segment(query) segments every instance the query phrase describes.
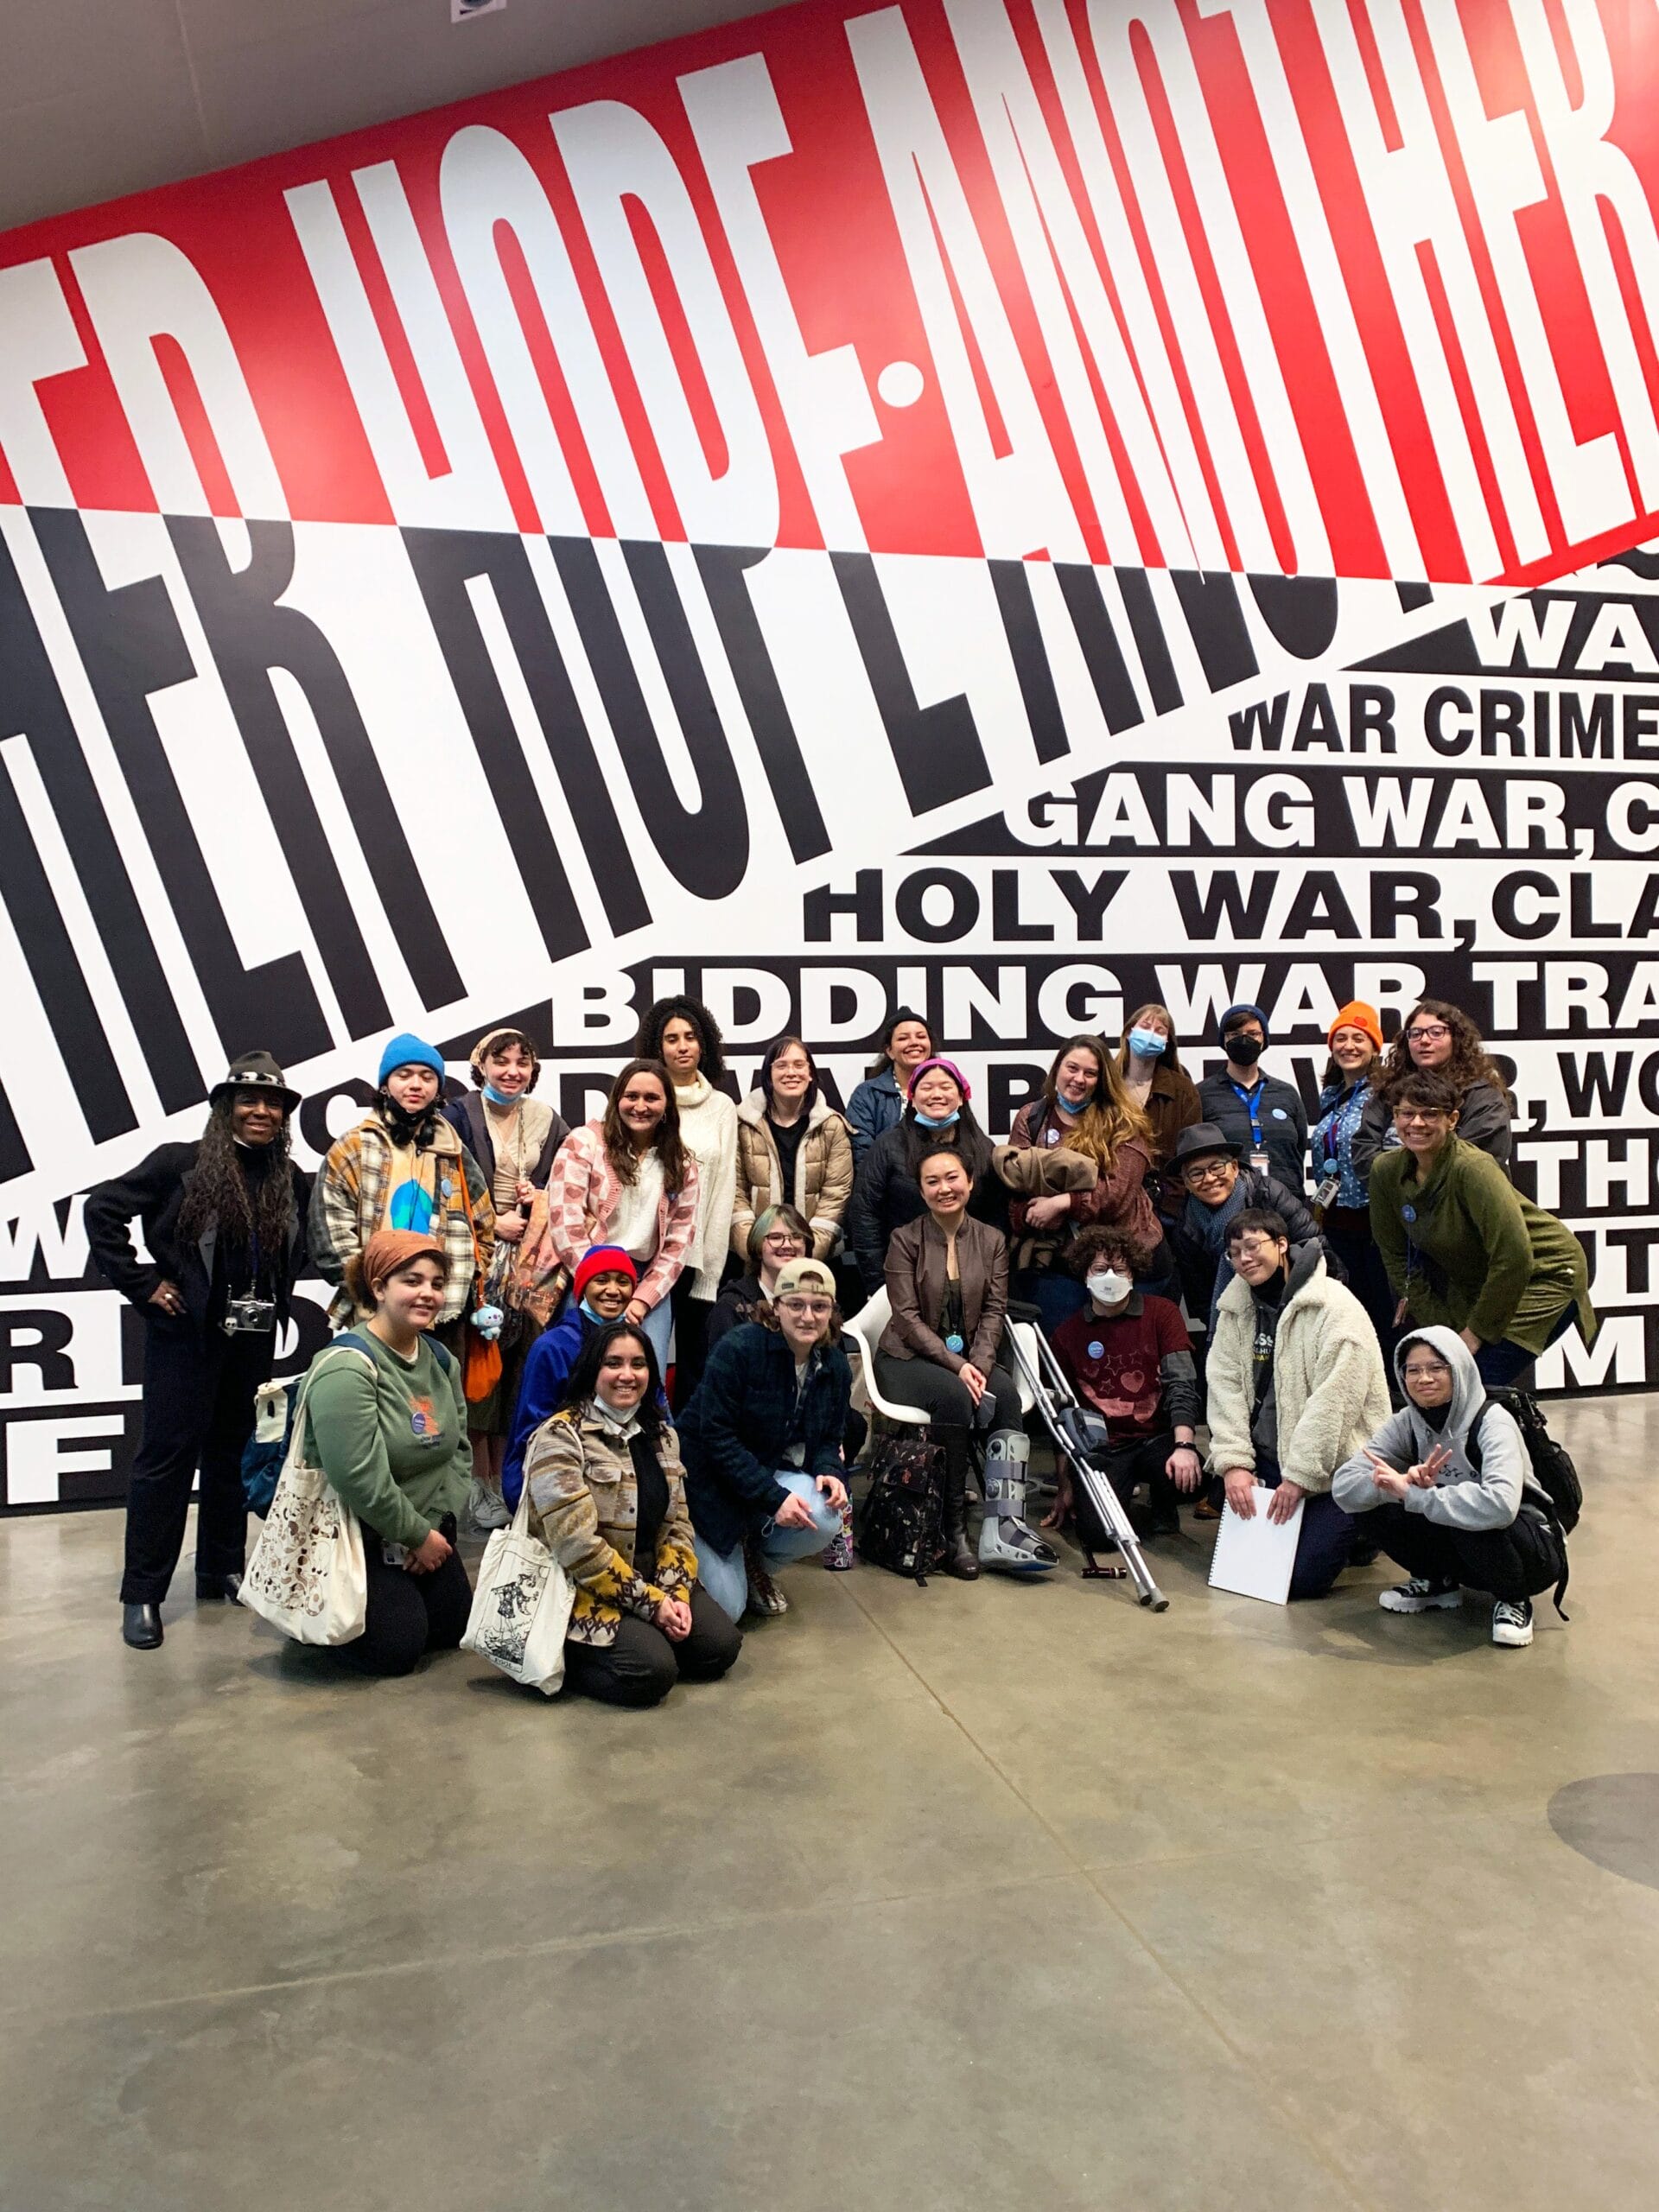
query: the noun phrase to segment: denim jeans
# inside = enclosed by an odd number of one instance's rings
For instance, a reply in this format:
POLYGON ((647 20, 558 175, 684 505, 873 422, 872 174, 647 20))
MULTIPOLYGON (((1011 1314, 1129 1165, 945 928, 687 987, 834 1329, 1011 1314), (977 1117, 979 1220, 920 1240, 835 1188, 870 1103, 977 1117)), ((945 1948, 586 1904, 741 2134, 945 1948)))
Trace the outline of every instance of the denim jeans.
MULTIPOLYGON (((778 1567, 821 1550, 842 1531, 841 1515, 812 1478, 793 1469, 780 1469, 777 1478, 795 1496, 805 1500, 812 1514, 811 1526, 779 1528, 770 1518, 761 1525, 759 1548, 767 1567, 778 1567)), ((747 1578, 742 1542, 725 1554, 715 1552, 700 1535, 696 1540, 699 1582, 734 1623, 741 1621, 747 1605, 747 1578)))

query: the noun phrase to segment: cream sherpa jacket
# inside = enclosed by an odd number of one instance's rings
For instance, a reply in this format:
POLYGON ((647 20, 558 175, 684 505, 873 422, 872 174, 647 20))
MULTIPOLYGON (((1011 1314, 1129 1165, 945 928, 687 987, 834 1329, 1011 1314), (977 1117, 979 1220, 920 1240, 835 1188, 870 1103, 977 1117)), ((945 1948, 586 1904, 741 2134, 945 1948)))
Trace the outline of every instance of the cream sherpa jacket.
MULTIPOLYGON (((1328 1492, 1336 1470, 1354 1455, 1389 1416, 1390 1404, 1383 1364, 1374 1327, 1353 1293, 1329 1278, 1317 1246, 1293 1250, 1291 1275, 1274 1342, 1274 1389, 1281 1472, 1308 1492, 1328 1492)), ((1252 1438, 1254 1313, 1250 1286, 1236 1275, 1220 1298, 1206 1370, 1211 1472, 1222 1476, 1230 1468, 1255 1470, 1257 1457, 1252 1438)))

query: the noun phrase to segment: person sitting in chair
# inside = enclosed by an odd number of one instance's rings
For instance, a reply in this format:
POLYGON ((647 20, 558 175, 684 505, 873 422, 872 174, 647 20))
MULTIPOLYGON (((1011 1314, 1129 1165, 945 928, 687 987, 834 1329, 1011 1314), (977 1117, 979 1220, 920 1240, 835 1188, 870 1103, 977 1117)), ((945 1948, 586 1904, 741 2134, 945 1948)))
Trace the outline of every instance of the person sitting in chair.
MULTIPOLYGON (((1110 1440, 1109 1454, 1098 1464, 1127 1507, 1136 1488, 1144 1483, 1149 1493, 1151 1534, 1179 1534, 1178 1494, 1196 1492, 1203 1473, 1194 1440, 1200 1401, 1191 1343, 1179 1309, 1170 1300, 1136 1288, 1134 1249, 1122 1232, 1101 1225, 1081 1231, 1068 1257, 1087 1291, 1089 1304, 1061 1325, 1052 1340, 1055 1357, 1077 1396, 1105 1419, 1110 1440)), ((1086 1494, 1074 1495, 1063 1464, 1054 1506, 1044 1527, 1060 1527, 1069 1509, 1075 1512, 1079 1537, 1089 1553, 1114 1547, 1086 1494)))
POLYGON ((878 1388, 891 1402, 925 1409, 944 1453, 943 1518, 946 1573, 972 1580, 986 1563, 1016 1573, 1045 1572, 1058 1563, 1053 1550, 1031 1530, 1023 1516, 1028 1442, 1021 1428, 1019 1389, 1001 1357, 1007 1304, 1008 1259, 1006 1236, 966 1212, 974 1186, 969 1166, 959 1148, 927 1150, 918 1161, 917 1178, 926 1211, 893 1230, 888 1243, 885 1274, 892 1316, 877 1347, 874 1364, 878 1388), (986 1510, 976 1556, 966 1535, 965 1490, 971 1430, 986 1431, 986 1510))
POLYGON ((1361 1304, 1344 1286, 1330 1279, 1318 1243, 1292 1249, 1283 1217, 1271 1209, 1250 1208, 1230 1225, 1229 1253, 1235 1276, 1220 1296, 1207 1371, 1211 1471, 1222 1478, 1228 1505, 1245 1520, 1254 1518, 1257 1484, 1274 1491, 1265 1510, 1280 1524, 1302 1515, 1289 1597, 1292 1601, 1325 1594, 1351 1556, 1355 1525, 1331 1496, 1332 1477, 1389 1416, 1389 1392, 1376 1333, 1361 1304))

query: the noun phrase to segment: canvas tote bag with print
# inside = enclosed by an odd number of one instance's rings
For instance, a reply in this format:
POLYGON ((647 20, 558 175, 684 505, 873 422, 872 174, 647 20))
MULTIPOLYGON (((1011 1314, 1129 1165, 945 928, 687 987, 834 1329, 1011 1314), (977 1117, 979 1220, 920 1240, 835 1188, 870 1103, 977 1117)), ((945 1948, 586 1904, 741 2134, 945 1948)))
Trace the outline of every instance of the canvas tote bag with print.
POLYGON ((305 1397, 312 1379, 327 1361, 354 1357, 373 1368, 372 1355, 338 1341, 316 1356, 301 1387, 293 1416, 289 1451, 261 1533, 249 1558, 240 1592, 241 1601, 297 1643, 324 1646, 343 1645, 363 1635, 366 1617, 367 1580, 361 1527, 355 1514, 332 1488, 322 1471, 305 1461, 305 1397))
POLYGON ((526 1478, 511 1527, 491 1534, 480 1567, 472 1607, 461 1644, 513 1680, 552 1697, 563 1685, 564 1669, 564 1644, 575 1595, 571 1580, 546 1546, 529 1533, 530 1484, 526 1478))

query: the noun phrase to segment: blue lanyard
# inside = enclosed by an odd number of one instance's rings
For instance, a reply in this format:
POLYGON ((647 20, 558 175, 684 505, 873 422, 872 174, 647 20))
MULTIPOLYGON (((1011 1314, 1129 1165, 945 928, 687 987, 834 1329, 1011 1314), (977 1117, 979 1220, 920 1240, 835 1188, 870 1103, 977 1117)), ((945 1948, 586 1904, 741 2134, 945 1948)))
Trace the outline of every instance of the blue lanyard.
POLYGON ((1264 1142, 1261 1123, 1257 1116, 1255 1102, 1260 1096, 1264 1086, 1265 1077, 1258 1077, 1256 1084, 1249 1090, 1230 1077, 1233 1089, 1249 1116, 1253 1142, 1259 1147, 1264 1142))

